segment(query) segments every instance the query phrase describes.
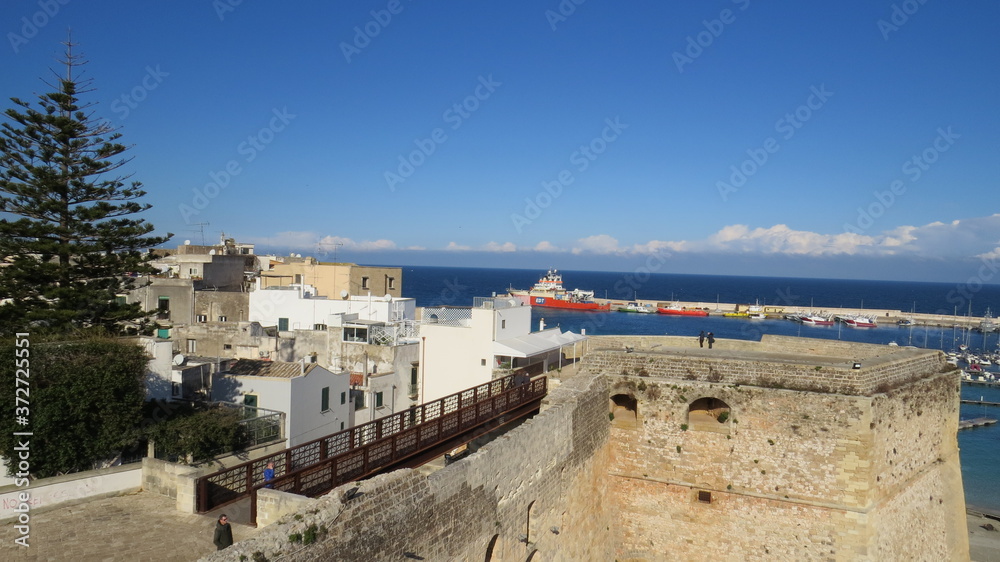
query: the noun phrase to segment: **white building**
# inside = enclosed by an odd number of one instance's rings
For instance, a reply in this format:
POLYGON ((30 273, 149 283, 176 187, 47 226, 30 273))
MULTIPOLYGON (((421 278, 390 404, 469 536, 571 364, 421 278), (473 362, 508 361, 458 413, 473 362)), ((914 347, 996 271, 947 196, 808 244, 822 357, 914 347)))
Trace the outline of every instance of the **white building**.
POLYGON ((213 378, 211 399, 283 412, 287 415, 285 431, 287 446, 292 447, 349 428, 353 425, 353 413, 348 372, 334 373, 316 364, 293 363, 240 359, 228 371, 216 374, 213 378))
POLYGON ((330 325, 341 325, 345 317, 366 322, 391 323, 415 319, 415 299, 369 295, 360 296, 344 294, 331 298, 316 295, 315 288, 307 284, 293 284, 288 286, 261 288, 259 280, 257 289, 249 294, 249 320, 258 322, 264 326, 277 326, 279 331, 302 329, 324 329, 330 325))
POLYGON ((420 329, 421 342, 419 383, 421 403, 431 401, 518 371, 523 371, 533 375, 542 374, 561 365, 562 347, 577 345, 587 337, 554 328, 531 333, 531 307, 512 297, 477 298, 472 307, 437 307, 424 309, 420 329))

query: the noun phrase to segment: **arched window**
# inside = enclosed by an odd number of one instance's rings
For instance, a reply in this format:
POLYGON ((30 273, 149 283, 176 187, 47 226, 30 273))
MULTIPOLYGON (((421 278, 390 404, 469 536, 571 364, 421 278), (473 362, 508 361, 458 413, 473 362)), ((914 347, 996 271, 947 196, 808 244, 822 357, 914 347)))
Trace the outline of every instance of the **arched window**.
POLYGON ((637 425, 638 409, 637 399, 630 395, 618 394, 611 397, 610 409, 612 424, 615 427, 630 429, 635 429, 637 425))
POLYGON ((712 397, 703 397, 692 402, 688 409, 688 427, 693 430, 712 431, 728 433, 731 421, 731 408, 727 403, 720 399, 712 397))
POLYGON ((494 552, 499 535, 495 534, 489 541, 485 558, 485 562, 490 562, 493 560, 494 552))

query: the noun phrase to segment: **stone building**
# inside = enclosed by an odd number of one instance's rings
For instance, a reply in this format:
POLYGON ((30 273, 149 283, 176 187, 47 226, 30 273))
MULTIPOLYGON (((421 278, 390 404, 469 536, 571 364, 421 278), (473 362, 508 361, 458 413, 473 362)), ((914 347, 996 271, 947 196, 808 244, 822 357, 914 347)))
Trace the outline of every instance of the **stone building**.
POLYGON ((271 263, 261 274, 262 288, 307 284, 314 286, 318 295, 331 298, 339 298, 342 294, 383 296, 387 295, 399 299, 402 295, 402 269, 398 267, 366 266, 349 263, 324 263, 310 257, 302 258, 278 258, 284 261, 271 263))
MULTIPOLYGON (((301 500, 274 490, 260 496, 271 505, 301 505, 295 517, 285 516, 253 538, 205 559, 234 560, 259 552, 269 558, 294 552, 296 560, 356 559, 501 560, 969 560, 969 553, 957 440, 959 374, 935 351, 764 335, 761 342, 719 340, 714 350, 698 348, 695 338, 651 337, 592 337, 578 374, 552 387, 541 412, 464 459, 433 472, 400 470, 351 485, 353 494, 340 489, 317 500, 301 500), (287 536, 313 526, 324 531, 316 543, 305 548, 287 543, 287 536)), ((259 502, 265 521, 277 517, 259 502)))

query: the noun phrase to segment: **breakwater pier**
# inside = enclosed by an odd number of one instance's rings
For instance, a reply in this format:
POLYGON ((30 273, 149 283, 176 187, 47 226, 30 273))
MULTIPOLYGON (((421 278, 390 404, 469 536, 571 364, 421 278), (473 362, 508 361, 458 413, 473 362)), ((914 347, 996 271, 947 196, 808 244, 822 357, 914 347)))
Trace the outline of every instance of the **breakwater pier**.
POLYGON ((815 313, 830 317, 845 316, 865 316, 874 318, 881 324, 897 324, 902 321, 914 326, 945 327, 972 330, 981 328, 985 322, 990 323, 995 319, 984 317, 905 312, 897 309, 862 308, 808 307, 789 305, 778 305, 692 301, 671 301, 647 299, 626 300, 622 299, 593 298, 596 303, 609 305, 612 312, 632 302, 648 307, 663 308, 670 306, 678 306, 683 309, 703 311, 710 316, 725 316, 744 315, 753 307, 758 307, 768 319, 783 319, 787 316, 815 313))

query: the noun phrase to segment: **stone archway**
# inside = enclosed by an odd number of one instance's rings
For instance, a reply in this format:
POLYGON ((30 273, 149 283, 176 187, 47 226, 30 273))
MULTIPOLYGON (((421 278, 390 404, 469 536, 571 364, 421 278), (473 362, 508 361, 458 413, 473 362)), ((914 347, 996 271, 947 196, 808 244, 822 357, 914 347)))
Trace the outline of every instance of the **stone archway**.
POLYGON ((616 394, 610 398, 610 408, 611 420, 613 427, 629 429, 635 429, 637 426, 638 410, 638 401, 634 396, 625 394, 616 394))
POLYGON ((687 420, 690 429, 704 431, 729 432, 732 414, 731 407, 723 400, 713 397, 703 397, 692 402, 688 407, 687 420))

